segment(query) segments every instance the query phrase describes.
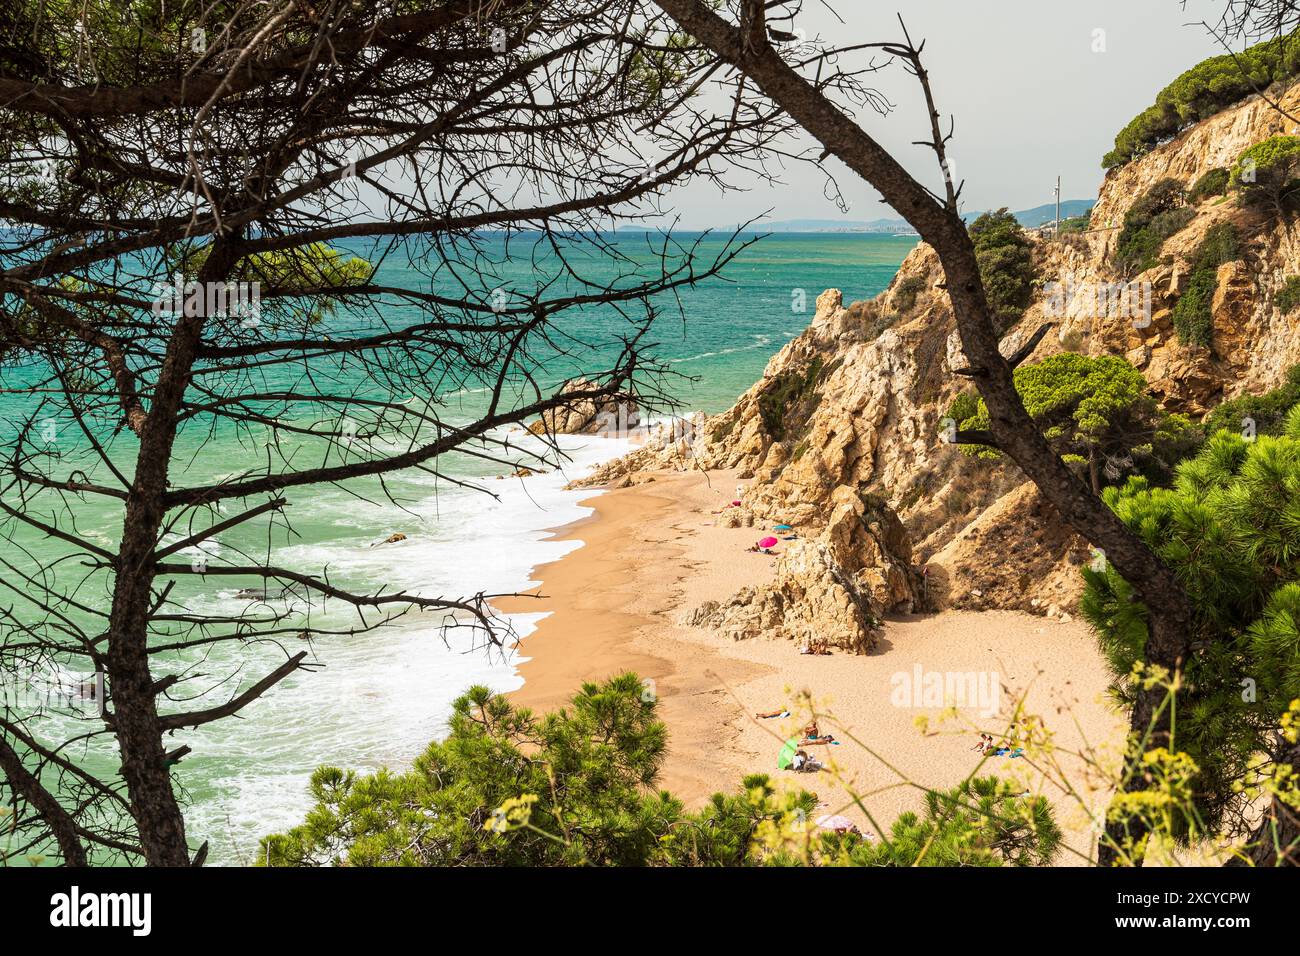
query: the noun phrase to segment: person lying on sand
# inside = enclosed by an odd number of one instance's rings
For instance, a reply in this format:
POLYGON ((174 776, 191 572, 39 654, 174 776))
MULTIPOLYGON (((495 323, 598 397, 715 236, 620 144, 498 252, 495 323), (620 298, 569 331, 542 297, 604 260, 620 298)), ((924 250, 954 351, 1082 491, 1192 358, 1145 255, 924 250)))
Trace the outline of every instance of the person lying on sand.
POLYGON ((759 719, 784 718, 791 716, 790 712, 786 709, 780 709, 782 710, 764 713, 756 713, 755 717, 759 719))
POLYGON ((769 555, 773 555, 777 553, 771 549, 761 547, 756 543, 745 550, 749 551, 747 552, 761 553, 769 555))

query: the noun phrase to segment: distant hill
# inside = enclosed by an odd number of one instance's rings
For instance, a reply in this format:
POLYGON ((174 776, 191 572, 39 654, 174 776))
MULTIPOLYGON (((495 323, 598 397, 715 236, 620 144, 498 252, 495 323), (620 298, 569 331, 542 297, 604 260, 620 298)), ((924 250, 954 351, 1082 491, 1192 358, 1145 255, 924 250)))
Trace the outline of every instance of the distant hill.
MULTIPOLYGON (((1026 210, 1017 211, 1014 214, 1022 226, 1032 228, 1051 222, 1055 218, 1056 208, 1054 203, 1048 203, 1026 210)), ((1088 212, 1095 205, 1096 199, 1063 200, 1060 205, 1060 212, 1063 219, 1079 216, 1088 212)), ((979 215, 978 213, 969 213, 964 217, 970 222, 979 215)))
MULTIPOLYGON (((826 219, 796 219, 757 223, 754 227, 754 231, 787 232, 849 232, 915 234, 914 228, 901 218, 881 218, 867 221, 826 219)), ((1053 221, 1057 210, 1053 202, 1013 213, 1023 226, 1033 228, 1053 221)), ((1082 215, 1093 207, 1095 199, 1062 200, 1060 208, 1062 219, 1082 215)), ((970 223, 984 211, 972 211, 963 214, 963 219, 970 223)))

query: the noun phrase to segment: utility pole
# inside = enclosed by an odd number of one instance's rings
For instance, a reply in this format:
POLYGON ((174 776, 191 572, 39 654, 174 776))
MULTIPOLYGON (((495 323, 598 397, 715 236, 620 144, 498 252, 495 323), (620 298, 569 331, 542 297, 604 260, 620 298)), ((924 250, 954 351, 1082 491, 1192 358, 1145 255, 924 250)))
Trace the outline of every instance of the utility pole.
POLYGON ((1060 183, 1060 177, 1058 174, 1054 188, 1055 202, 1055 213, 1054 238, 1059 238, 1059 230, 1061 222, 1060 211, 1060 194, 1061 190, 1060 183))

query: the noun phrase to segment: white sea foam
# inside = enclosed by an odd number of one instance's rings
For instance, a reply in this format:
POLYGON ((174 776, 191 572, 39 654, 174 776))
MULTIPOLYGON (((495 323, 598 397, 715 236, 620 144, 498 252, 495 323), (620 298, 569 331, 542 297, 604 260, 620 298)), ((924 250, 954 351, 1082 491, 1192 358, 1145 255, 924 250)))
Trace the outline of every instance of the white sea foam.
MULTIPOLYGON (((244 720, 211 724, 186 738, 195 751, 177 769, 192 798, 186 821, 192 840, 210 840, 213 863, 251 862, 260 836, 298 824, 311 804, 308 780, 316 766, 330 764, 368 771, 384 766, 401 770, 444 730, 451 702, 471 684, 481 683, 503 692, 522 686, 517 666, 523 659, 515 648, 486 649, 463 634, 442 632, 442 614, 410 614, 394 625, 364 634, 313 640, 309 659, 323 667, 295 674, 244 712, 244 720)), ((329 566, 332 580, 367 581, 431 596, 460 597, 478 592, 509 593, 534 586, 533 570, 581 546, 580 542, 554 540, 553 530, 591 513, 577 502, 593 492, 564 490, 564 485, 596 464, 629 450, 625 441, 585 436, 565 436, 561 441, 574 460, 561 472, 483 482, 497 497, 454 487, 403 512, 391 508, 390 527, 408 534, 406 541, 376 545, 364 532, 371 524, 348 519, 348 509, 357 507, 342 496, 313 502, 314 518, 337 521, 338 537, 279 549, 276 562, 301 569, 329 566)), ((245 655, 248 667, 239 684, 246 686, 283 659, 284 651, 268 648, 245 655)), ((233 610, 249 605, 227 588, 204 597, 205 606, 233 610)), ((520 637, 531 633, 542 613, 512 615, 511 622, 520 637)))

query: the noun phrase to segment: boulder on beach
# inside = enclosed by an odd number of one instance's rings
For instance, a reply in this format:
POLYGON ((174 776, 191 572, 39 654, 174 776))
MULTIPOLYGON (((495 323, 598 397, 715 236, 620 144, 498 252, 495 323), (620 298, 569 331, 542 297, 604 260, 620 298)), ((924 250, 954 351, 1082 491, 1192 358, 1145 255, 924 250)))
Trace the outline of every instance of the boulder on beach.
MULTIPOLYGON (((627 395, 618 394, 598 399, 578 398, 543 412, 538 419, 529 424, 528 430, 534 434, 598 434, 604 432, 620 435, 639 424, 639 409, 634 399, 627 395)), ((566 383, 558 394, 562 398, 567 394, 579 393, 596 389, 597 384, 584 378, 579 378, 566 383)))

